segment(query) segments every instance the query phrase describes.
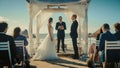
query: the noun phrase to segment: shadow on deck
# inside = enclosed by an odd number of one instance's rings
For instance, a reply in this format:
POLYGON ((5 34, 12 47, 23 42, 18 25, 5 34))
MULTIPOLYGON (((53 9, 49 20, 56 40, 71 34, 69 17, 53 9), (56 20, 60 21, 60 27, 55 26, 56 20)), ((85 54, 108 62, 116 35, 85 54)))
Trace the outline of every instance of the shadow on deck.
MULTIPOLYGON (((17 65, 13 68, 25 68, 21 66, 17 66, 17 65)), ((38 68, 35 66, 31 65, 30 68, 38 68)))
POLYGON ((88 66, 84 63, 82 63, 78 60, 74 60, 73 62, 73 59, 68 58, 70 59, 63 58, 59 58, 61 59, 50 61, 44 61, 51 64, 60 66, 70 68, 77 68, 81 66, 83 67, 87 67, 88 66))

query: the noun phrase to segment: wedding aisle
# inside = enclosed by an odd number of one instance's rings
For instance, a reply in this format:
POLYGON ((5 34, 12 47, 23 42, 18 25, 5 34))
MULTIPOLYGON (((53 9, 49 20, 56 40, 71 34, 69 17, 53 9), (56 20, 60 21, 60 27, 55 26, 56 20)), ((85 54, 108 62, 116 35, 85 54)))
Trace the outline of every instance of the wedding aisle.
POLYGON ((66 50, 66 53, 63 53, 61 48, 60 50, 60 53, 58 53, 59 58, 60 59, 56 60, 52 61, 54 60, 50 61, 52 60, 46 61, 38 61, 30 60, 30 62, 31 68, 88 68, 86 62, 80 61, 80 59, 77 60, 73 59, 72 58, 72 57, 74 53, 73 48, 69 46, 68 46, 66 50))
POLYGON ((30 61, 31 63, 30 62, 31 66, 34 66, 30 68, 88 68, 85 62, 83 62, 79 60, 75 60, 71 58, 67 57, 59 57, 59 59, 58 60, 50 61, 34 61, 32 60, 30 61))

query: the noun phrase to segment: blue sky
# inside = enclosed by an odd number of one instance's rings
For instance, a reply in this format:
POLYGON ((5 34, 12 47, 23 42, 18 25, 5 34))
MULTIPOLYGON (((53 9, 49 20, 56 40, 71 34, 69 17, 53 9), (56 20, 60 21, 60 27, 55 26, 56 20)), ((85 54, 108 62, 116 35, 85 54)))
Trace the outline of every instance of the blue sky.
MULTIPOLYGON (((103 23, 109 23, 111 26, 112 32, 113 30, 113 24, 116 22, 120 22, 120 0, 92 0, 89 7, 88 14, 88 24, 89 32, 95 32, 97 28, 98 29, 101 25, 102 26, 103 23)), ((23 29, 28 29, 29 19, 28 12, 27 14, 26 4, 25 0, 0 0, 0 17, 3 17, 7 19, 9 25, 9 29, 8 33, 12 32, 13 28, 17 26, 19 26, 23 29)), ((59 15, 57 14, 53 14, 55 15, 51 15, 55 18, 56 16, 56 21, 59 15)), ((70 24, 68 23, 67 26, 68 26, 68 30, 65 32, 69 32, 70 24)), ((65 19, 68 19, 64 17, 64 13, 63 15, 64 19, 67 23, 68 21, 65 19)), ((35 28, 35 23, 34 25, 34 30, 35 28)), ((42 32, 42 29, 41 30, 42 32)))
POLYGON ((97 28, 101 26, 101 25, 105 23, 109 23, 111 25, 111 29, 113 29, 113 24, 116 22, 120 22, 120 6, 119 8, 120 4, 120 0, 92 0, 92 3, 91 1, 88 12, 89 28, 90 28, 89 32, 91 29, 96 30, 95 28, 97 28))

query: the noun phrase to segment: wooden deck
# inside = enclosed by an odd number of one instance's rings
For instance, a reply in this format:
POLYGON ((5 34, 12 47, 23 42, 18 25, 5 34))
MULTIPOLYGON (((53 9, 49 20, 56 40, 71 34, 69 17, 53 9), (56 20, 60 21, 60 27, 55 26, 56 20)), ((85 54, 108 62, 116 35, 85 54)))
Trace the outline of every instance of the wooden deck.
POLYGON ((74 52, 72 48, 68 48, 67 50, 66 48, 66 53, 63 53, 61 49, 59 54, 58 52, 59 59, 58 60, 54 60, 50 61, 51 60, 47 61, 35 61, 31 60, 30 62, 32 63, 30 63, 32 67, 30 68, 42 68, 40 67, 45 68, 88 68, 86 62, 80 61, 81 60, 77 59, 78 60, 72 59, 73 54, 74 56, 74 52))
POLYGON ((50 61, 51 60, 47 61, 35 61, 31 60, 31 63, 30 63, 32 67, 30 68, 88 68, 85 62, 83 62, 79 60, 75 60, 71 58, 65 57, 59 57, 59 59, 58 60, 54 60, 50 61))
MULTIPOLYGON (((63 53, 61 49, 59 54, 58 52, 59 59, 55 60, 39 61, 30 60, 30 62, 31 68, 88 68, 86 62, 80 61, 79 59, 75 60, 76 59, 72 59, 72 57, 74 54, 74 52, 72 48, 68 48, 67 50, 66 48, 66 53, 63 53)), ((21 67, 16 67, 19 68, 21 67)))

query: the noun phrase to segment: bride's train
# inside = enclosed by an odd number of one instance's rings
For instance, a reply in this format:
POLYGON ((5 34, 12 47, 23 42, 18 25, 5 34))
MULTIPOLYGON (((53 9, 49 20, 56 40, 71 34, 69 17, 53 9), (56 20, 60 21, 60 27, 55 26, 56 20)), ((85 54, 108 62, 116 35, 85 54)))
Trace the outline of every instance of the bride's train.
POLYGON ((46 36, 46 37, 38 48, 34 56, 33 55, 33 60, 51 60, 58 59, 58 58, 55 48, 55 44, 53 40, 52 42, 49 35, 46 36))

